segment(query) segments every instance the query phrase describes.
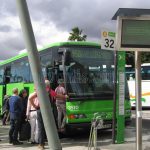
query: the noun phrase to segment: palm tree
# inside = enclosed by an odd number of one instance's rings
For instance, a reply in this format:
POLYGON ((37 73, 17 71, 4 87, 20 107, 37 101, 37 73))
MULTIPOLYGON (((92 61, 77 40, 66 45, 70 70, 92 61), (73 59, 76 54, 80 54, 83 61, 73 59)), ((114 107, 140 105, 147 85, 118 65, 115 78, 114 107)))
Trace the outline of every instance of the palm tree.
POLYGON ((87 35, 82 35, 82 29, 81 31, 78 27, 74 27, 72 30, 72 32, 71 32, 69 37, 68 40, 73 41, 86 41, 87 35))

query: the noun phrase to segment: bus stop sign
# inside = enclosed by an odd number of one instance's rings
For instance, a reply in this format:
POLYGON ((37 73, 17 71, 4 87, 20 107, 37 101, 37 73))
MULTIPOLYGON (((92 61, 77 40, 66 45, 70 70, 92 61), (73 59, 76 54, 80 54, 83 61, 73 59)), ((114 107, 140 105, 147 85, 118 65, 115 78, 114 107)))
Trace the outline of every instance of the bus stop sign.
POLYGON ((111 32, 106 29, 103 29, 101 32, 101 49, 111 50, 115 50, 115 32, 111 32))

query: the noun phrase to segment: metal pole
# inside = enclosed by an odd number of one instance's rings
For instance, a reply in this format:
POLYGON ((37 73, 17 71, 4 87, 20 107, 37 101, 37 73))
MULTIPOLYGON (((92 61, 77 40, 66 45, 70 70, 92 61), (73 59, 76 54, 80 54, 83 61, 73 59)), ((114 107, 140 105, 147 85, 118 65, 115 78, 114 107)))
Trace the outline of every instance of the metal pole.
POLYGON ((65 63, 66 55, 66 49, 63 53, 62 58, 63 72, 64 78, 65 88, 67 92, 67 84, 66 71, 65 63))
POLYGON ((117 52, 115 49, 114 54, 114 94, 113 101, 114 99, 113 106, 113 115, 112 130, 112 143, 115 144, 116 136, 116 131, 115 133, 116 129, 115 131, 116 125, 116 103, 117 99, 116 101, 117 95, 117 52))
POLYGON ((26 0, 16 0, 21 24, 26 46, 28 51, 28 56, 32 74, 35 86, 36 86, 37 94, 40 102, 40 106, 43 119, 46 132, 48 140, 49 149, 54 150, 62 150, 57 131, 54 119, 52 112, 51 106, 50 106, 48 94, 46 92, 45 86, 44 79, 41 68, 40 63, 40 61, 38 53, 34 35, 33 31, 29 14, 27 5, 26 0))
POLYGON ((136 150, 142 150, 142 114, 141 99, 141 52, 135 51, 135 71, 136 81, 135 85, 136 101, 136 150))

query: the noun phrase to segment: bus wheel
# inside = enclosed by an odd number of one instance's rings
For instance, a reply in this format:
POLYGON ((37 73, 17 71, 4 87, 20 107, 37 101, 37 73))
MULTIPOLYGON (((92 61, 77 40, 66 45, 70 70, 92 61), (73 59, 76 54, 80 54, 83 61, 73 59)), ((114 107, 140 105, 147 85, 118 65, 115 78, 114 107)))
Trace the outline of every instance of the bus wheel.
POLYGON ((70 136, 73 135, 73 131, 74 131, 72 127, 67 125, 66 124, 65 130, 65 134, 66 136, 70 136))

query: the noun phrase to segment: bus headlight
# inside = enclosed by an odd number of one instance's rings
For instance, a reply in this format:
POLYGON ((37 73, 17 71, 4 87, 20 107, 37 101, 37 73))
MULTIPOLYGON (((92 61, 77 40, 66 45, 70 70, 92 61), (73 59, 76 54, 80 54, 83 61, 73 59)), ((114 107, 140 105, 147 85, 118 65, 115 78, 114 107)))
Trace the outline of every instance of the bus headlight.
POLYGON ((81 114, 80 113, 79 118, 87 118, 85 114, 81 114))
POLYGON ((85 114, 72 114, 67 116, 69 117, 67 118, 72 119, 80 119, 87 118, 85 114))

